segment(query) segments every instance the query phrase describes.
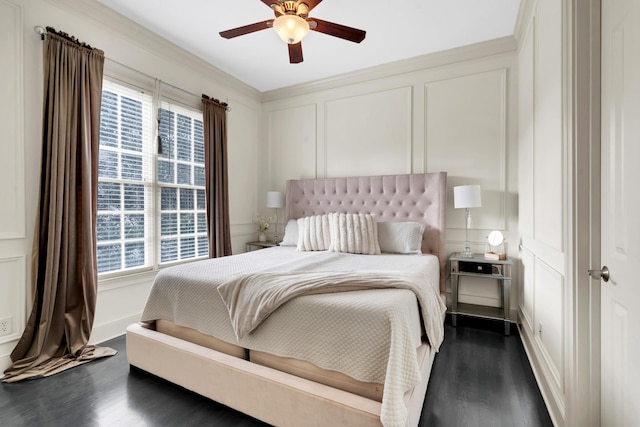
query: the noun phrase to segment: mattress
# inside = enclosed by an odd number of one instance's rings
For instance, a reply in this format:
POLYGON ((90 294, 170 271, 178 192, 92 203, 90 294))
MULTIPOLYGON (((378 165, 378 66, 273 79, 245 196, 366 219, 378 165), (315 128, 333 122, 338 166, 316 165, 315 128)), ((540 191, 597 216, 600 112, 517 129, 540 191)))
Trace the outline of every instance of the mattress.
POLYGON ((193 329, 179 326, 167 320, 157 320, 155 327, 156 331, 233 356, 243 359, 306 379, 346 391, 381 402, 383 394, 383 384, 371 383, 358 381, 342 373, 320 368, 309 362, 293 358, 282 357, 254 350, 250 352, 242 347, 222 341, 216 338, 201 333, 193 329))
MULTIPOLYGON (((302 296, 286 303, 264 321, 254 332, 238 341, 231 326, 228 313, 215 287, 239 275, 259 271, 414 271, 423 275, 425 289, 439 297, 439 263, 437 257, 408 255, 381 255, 369 256, 322 252, 298 252, 292 247, 277 247, 224 258, 213 259, 167 269, 158 274, 142 317, 143 321, 167 320, 178 326, 189 328, 227 343, 265 354, 305 361, 325 370, 339 372, 361 383, 385 384, 385 391, 382 398, 383 418, 396 419, 404 393, 420 381, 420 375, 415 352, 422 342, 421 314, 415 295, 410 291, 402 289, 365 290, 332 294, 302 296)), ((442 312, 434 314, 440 318, 445 308, 442 304, 442 312)))

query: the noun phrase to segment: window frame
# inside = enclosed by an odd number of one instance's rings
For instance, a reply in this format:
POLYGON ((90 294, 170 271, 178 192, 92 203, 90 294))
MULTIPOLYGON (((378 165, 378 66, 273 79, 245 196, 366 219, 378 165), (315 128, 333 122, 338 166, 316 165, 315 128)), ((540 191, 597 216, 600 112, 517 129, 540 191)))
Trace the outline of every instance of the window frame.
MULTIPOLYGON (((142 92, 151 96, 150 133, 151 142, 143 140, 143 164, 149 163, 150 182, 144 181, 131 181, 117 180, 124 185, 131 182, 137 185, 142 184, 151 197, 150 206, 145 206, 145 233, 150 233, 150 238, 145 237, 141 239, 145 244, 145 257, 149 256, 150 263, 141 266, 98 273, 98 284, 107 283, 116 286, 120 283, 126 284, 138 277, 145 277, 150 274, 154 277, 157 272, 167 267, 208 259, 208 251, 203 255, 198 256, 197 213, 197 191, 194 191, 194 243, 195 257, 162 262, 160 245, 162 240, 161 231, 161 190, 163 186, 158 179, 158 140, 159 130, 157 125, 161 106, 165 103, 179 107, 200 114, 199 120, 203 121, 201 103, 199 98, 181 89, 149 78, 143 75, 136 75, 132 78, 123 79, 118 77, 118 73, 108 73, 106 69, 102 80, 115 85, 119 85, 131 90, 142 92), (128 80, 136 82, 131 84, 128 80)), ((193 164, 195 150, 192 141, 191 146, 193 164)), ((109 178, 99 178, 98 182, 108 182, 109 178)), ((131 74, 131 70, 126 70, 127 74, 131 74)), ((122 234, 120 241, 125 241, 122 234)), ((199 188, 192 184, 193 189, 199 188)), ((126 211, 122 208, 121 215, 126 211)), ((180 224, 178 214, 178 229, 180 224)))

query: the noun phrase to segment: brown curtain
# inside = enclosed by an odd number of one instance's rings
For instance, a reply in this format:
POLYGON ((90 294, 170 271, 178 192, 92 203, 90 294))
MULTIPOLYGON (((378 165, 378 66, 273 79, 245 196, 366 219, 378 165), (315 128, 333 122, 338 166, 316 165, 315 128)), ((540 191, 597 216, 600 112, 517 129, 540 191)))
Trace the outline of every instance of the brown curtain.
POLYGON ((115 354, 115 350, 87 345, 93 324, 97 289, 96 231, 97 197, 97 178, 101 97, 104 57, 103 51, 92 48, 63 33, 56 33, 53 28, 47 28, 44 52, 44 95, 41 170, 39 204, 36 220, 32 259, 32 284, 33 306, 25 331, 11 355, 13 365, 5 371, 4 382, 48 376, 97 358, 115 354))
POLYGON ((204 137, 205 171, 205 183, 208 241, 209 245, 209 258, 231 255, 231 248, 228 193, 227 143, 226 120, 227 105, 202 94, 204 137))

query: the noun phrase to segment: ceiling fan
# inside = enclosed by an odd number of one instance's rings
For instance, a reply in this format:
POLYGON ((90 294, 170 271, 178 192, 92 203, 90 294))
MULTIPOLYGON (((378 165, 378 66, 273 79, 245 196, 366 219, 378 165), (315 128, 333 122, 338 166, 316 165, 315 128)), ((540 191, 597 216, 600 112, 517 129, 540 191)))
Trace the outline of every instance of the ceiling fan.
POLYGON ((303 61, 301 41, 308 32, 312 30, 357 43, 365 39, 366 31, 330 22, 308 17, 309 12, 323 0, 260 0, 274 11, 276 18, 220 32, 220 36, 228 39, 258 31, 269 28, 273 28, 283 41, 288 45, 290 63, 299 63, 303 61))

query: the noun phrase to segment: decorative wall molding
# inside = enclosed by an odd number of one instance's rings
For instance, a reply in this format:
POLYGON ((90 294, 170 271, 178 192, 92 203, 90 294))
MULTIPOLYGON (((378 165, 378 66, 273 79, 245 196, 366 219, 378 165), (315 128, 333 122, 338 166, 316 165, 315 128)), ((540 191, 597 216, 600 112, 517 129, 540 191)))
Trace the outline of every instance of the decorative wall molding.
POLYGON ((565 253, 561 252, 556 249, 546 245, 546 244, 526 235, 521 235, 521 245, 536 256, 535 257, 550 266, 555 271, 564 276, 566 273, 566 266, 565 253))
POLYGON ((26 256, 11 256, 0 258, 0 275, 3 279, 0 285, 0 317, 5 318, 10 318, 12 321, 12 332, 11 334, 0 337, 0 344, 8 343, 19 339, 25 327, 26 311, 26 293, 25 284, 27 283, 26 276, 26 256))
POLYGON ((518 49, 520 48, 525 34, 528 32, 528 28, 531 23, 531 18, 537 5, 538 0, 520 0, 520 5, 516 22, 514 33, 515 38, 518 44, 518 49))
MULTIPOLYGON (((543 358, 549 375, 552 380, 553 390, 555 394, 563 400, 564 388, 564 365, 566 346, 564 339, 566 326, 563 315, 565 287, 564 277, 537 257, 534 261, 536 291, 547 295, 556 292, 559 296, 558 301, 546 301, 536 306, 534 318, 534 330, 536 343, 539 349, 539 353, 543 358), (553 303, 557 304, 559 323, 550 325, 546 322, 543 329, 541 322, 547 320, 542 314, 543 310, 547 312, 553 309, 553 303), (560 334, 556 342, 551 338, 542 338, 546 335, 549 335, 548 330, 560 334), (556 345, 559 352, 556 356, 557 360, 552 353, 553 349, 548 346, 556 345)), ((536 295, 536 300, 544 301, 536 295)))
POLYGON ((3 83, 0 87, 0 97, 3 101, 3 105, 0 109, 0 124, 5 142, 3 146, 3 155, 0 161, 0 179, 2 187, 3 200, 0 206, 0 240, 25 238, 25 219, 26 203, 25 196, 24 139, 23 76, 23 21, 21 7, 8 0, 0 0, 0 51, 5 60, 0 63, 0 73, 3 77, 3 83))
POLYGON ((334 77, 313 82, 271 91, 263 92, 261 98, 263 102, 268 102, 332 89, 387 77, 400 75, 427 69, 503 54, 513 54, 517 49, 517 40, 512 36, 501 38, 430 54, 349 73, 334 77))
MULTIPOLYGON (((476 144, 467 144, 468 152, 476 154, 480 158, 488 158, 497 159, 496 165, 489 165, 486 161, 475 162, 476 166, 474 171, 469 170, 465 173, 474 173, 481 169, 477 164, 486 165, 486 168, 492 168, 491 175, 472 175, 473 183, 485 183, 483 189, 483 210, 493 209, 495 204, 499 205, 495 211, 491 211, 492 223, 482 222, 484 217, 478 217, 479 212, 473 212, 471 217, 477 219, 471 229, 478 230, 507 229, 507 221, 506 199, 507 193, 507 141, 508 124, 507 95, 509 91, 508 68, 503 67, 490 69, 444 79, 427 82, 424 86, 424 116, 424 160, 427 170, 433 171, 442 168, 444 164, 451 165, 448 169, 448 187, 469 183, 467 175, 461 175, 466 168, 455 167, 459 162, 465 160, 469 163, 473 155, 459 156, 452 153, 438 162, 428 161, 434 154, 434 141, 429 141, 429 129, 434 127, 433 120, 430 116, 430 103, 435 102, 431 93, 442 87, 458 87, 474 80, 486 79, 486 87, 497 80, 498 92, 490 94, 499 98, 486 99, 487 104, 483 111, 489 111, 495 115, 491 117, 497 133, 497 145, 489 148, 496 150, 488 151, 489 147, 480 141, 476 144), (495 109, 487 110, 496 100, 498 104, 495 109), (497 184, 497 188, 493 186, 486 187, 487 181, 497 184), (497 203, 491 198, 497 189, 497 203)), ((464 221, 448 221, 447 230, 464 229, 464 227, 454 226, 454 223, 464 225, 464 221)), ((478 133, 478 138, 484 138, 484 142, 493 143, 492 135, 478 133)), ((449 210, 449 219, 454 218, 461 219, 462 212, 449 210)), ((449 147, 454 141, 435 141, 449 147)), ((456 123, 445 123, 452 129, 456 129, 456 123)), ((448 201, 449 208, 453 208, 452 198, 448 201)))
POLYGON ((324 137, 321 143, 324 148, 324 164, 318 164, 318 170, 324 170, 324 177, 347 176, 345 175, 362 176, 381 174, 411 173, 412 159, 412 86, 403 86, 389 89, 331 99, 323 104, 324 137), (349 166, 344 170, 337 163, 344 160, 349 166), (361 161, 354 162, 354 158, 361 161), (370 148, 373 144, 375 149, 370 148), (366 145, 362 146, 364 140, 366 145))
POLYGON ((521 314, 520 316, 522 327, 530 331, 534 331, 535 296, 535 270, 534 266, 535 262, 535 257, 533 253, 527 249, 523 247, 521 252, 522 266, 522 276, 520 282, 520 291, 519 306, 521 314))
POLYGON ((553 387, 549 381, 549 377, 546 371, 546 367, 538 353, 538 348, 534 341, 533 332, 521 326, 519 328, 523 345, 539 388, 554 426, 559 427, 565 426, 564 420, 565 418, 565 410, 564 399, 558 399, 553 392, 553 387))

